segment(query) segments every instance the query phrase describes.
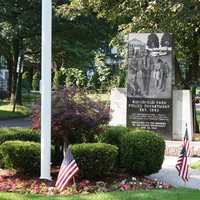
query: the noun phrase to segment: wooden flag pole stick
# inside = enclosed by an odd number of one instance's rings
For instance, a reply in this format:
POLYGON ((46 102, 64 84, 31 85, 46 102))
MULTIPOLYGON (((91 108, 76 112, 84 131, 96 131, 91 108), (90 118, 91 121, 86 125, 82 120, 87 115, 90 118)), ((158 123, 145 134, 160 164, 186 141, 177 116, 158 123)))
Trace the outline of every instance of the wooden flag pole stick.
POLYGON ((73 183, 76 189, 76 183, 74 175, 73 177, 73 183))

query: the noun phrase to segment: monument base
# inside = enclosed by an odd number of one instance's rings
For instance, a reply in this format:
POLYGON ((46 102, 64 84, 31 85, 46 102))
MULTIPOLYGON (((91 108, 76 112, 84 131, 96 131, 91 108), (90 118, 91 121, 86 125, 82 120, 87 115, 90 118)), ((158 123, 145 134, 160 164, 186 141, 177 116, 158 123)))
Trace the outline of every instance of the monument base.
POLYGON ((174 90, 173 93, 173 132, 172 137, 173 135, 173 140, 182 140, 185 134, 186 128, 186 124, 187 126, 189 139, 192 140, 193 134, 193 123, 192 106, 192 102, 191 91, 189 90, 174 90))
MULTIPOLYGON (((165 140, 166 147, 165 150, 165 155, 168 156, 179 156, 182 148, 182 145, 183 141, 171 141, 165 140)), ((200 142, 195 141, 191 141, 193 142, 190 142, 190 153, 191 157, 200 157, 200 142)))
POLYGON ((114 88, 113 90, 112 88, 110 99, 111 121, 110 120, 109 125, 113 126, 117 126, 121 125, 122 126, 126 126, 127 117, 126 119, 127 113, 127 89, 125 88, 114 88))
MULTIPOLYGON (((187 124, 189 139, 192 139, 193 133, 192 111, 192 105, 191 92, 188 90, 174 90, 173 93, 173 131, 168 135, 172 135, 172 139, 181 141, 183 139, 185 132, 186 128, 186 124, 187 124)), ((115 126, 120 125, 122 126, 126 126, 127 118, 127 89, 125 88, 114 88, 111 92, 110 102, 111 114, 111 120, 109 124, 110 125, 115 126)))

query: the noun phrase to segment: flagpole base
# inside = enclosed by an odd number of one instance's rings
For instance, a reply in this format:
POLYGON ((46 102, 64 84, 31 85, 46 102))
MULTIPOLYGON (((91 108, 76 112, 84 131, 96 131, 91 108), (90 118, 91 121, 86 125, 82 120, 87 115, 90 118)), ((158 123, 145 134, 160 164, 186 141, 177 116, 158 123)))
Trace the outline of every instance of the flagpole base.
POLYGON ((45 180, 52 181, 52 177, 45 177, 41 176, 40 179, 41 180, 45 180))

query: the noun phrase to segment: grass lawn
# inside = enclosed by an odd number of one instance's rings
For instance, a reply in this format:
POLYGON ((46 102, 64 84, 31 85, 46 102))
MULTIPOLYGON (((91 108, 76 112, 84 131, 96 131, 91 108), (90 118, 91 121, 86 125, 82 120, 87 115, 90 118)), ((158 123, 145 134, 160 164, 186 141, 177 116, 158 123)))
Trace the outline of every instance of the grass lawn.
POLYGON ((70 196, 51 196, 31 195, 25 195, 13 193, 0 193, 0 200, 50 200, 101 200, 199 200, 200 194, 200 190, 184 189, 172 189, 170 190, 158 190, 146 191, 140 190, 142 191, 121 192, 105 193, 101 193, 88 195, 84 195, 76 196, 78 195, 70 196))
POLYGON ((12 112, 12 108, 13 106, 9 104, 1 103, 0 106, 0 120, 4 119, 17 118, 28 116, 30 114, 30 110, 29 108, 25 106, 21 106, 17 105, 16 107, 16 111, 14 112, 12 112))
POLYGON ((197 161, 193 163, 192 162, 191 168, 194 169, 200 170, 200 160, 198 161, 197 161))

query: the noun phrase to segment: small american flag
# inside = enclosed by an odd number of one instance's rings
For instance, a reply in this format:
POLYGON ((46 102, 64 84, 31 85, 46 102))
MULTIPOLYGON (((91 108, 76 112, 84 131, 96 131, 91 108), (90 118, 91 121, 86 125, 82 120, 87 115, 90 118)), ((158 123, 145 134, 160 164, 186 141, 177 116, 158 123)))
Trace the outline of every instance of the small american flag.
POLYGON ((189 146, 190 146, 189 142, 187 126, 186 124, 186 129, 184 138, 181 152, 180 153, 176 166, 177 169, 180 177, 181 177, 184 182, 188 181, 188 175, 189 163, 188 165, 189 161, 190 151, 189 146))
POLYGON ((68 185, 70 181, 73 177, 78 171, 79 169, 75 161, 71 152, 70 148, 68 147, 67 149, 62 163, 55 186, 61 191, 68 185))

